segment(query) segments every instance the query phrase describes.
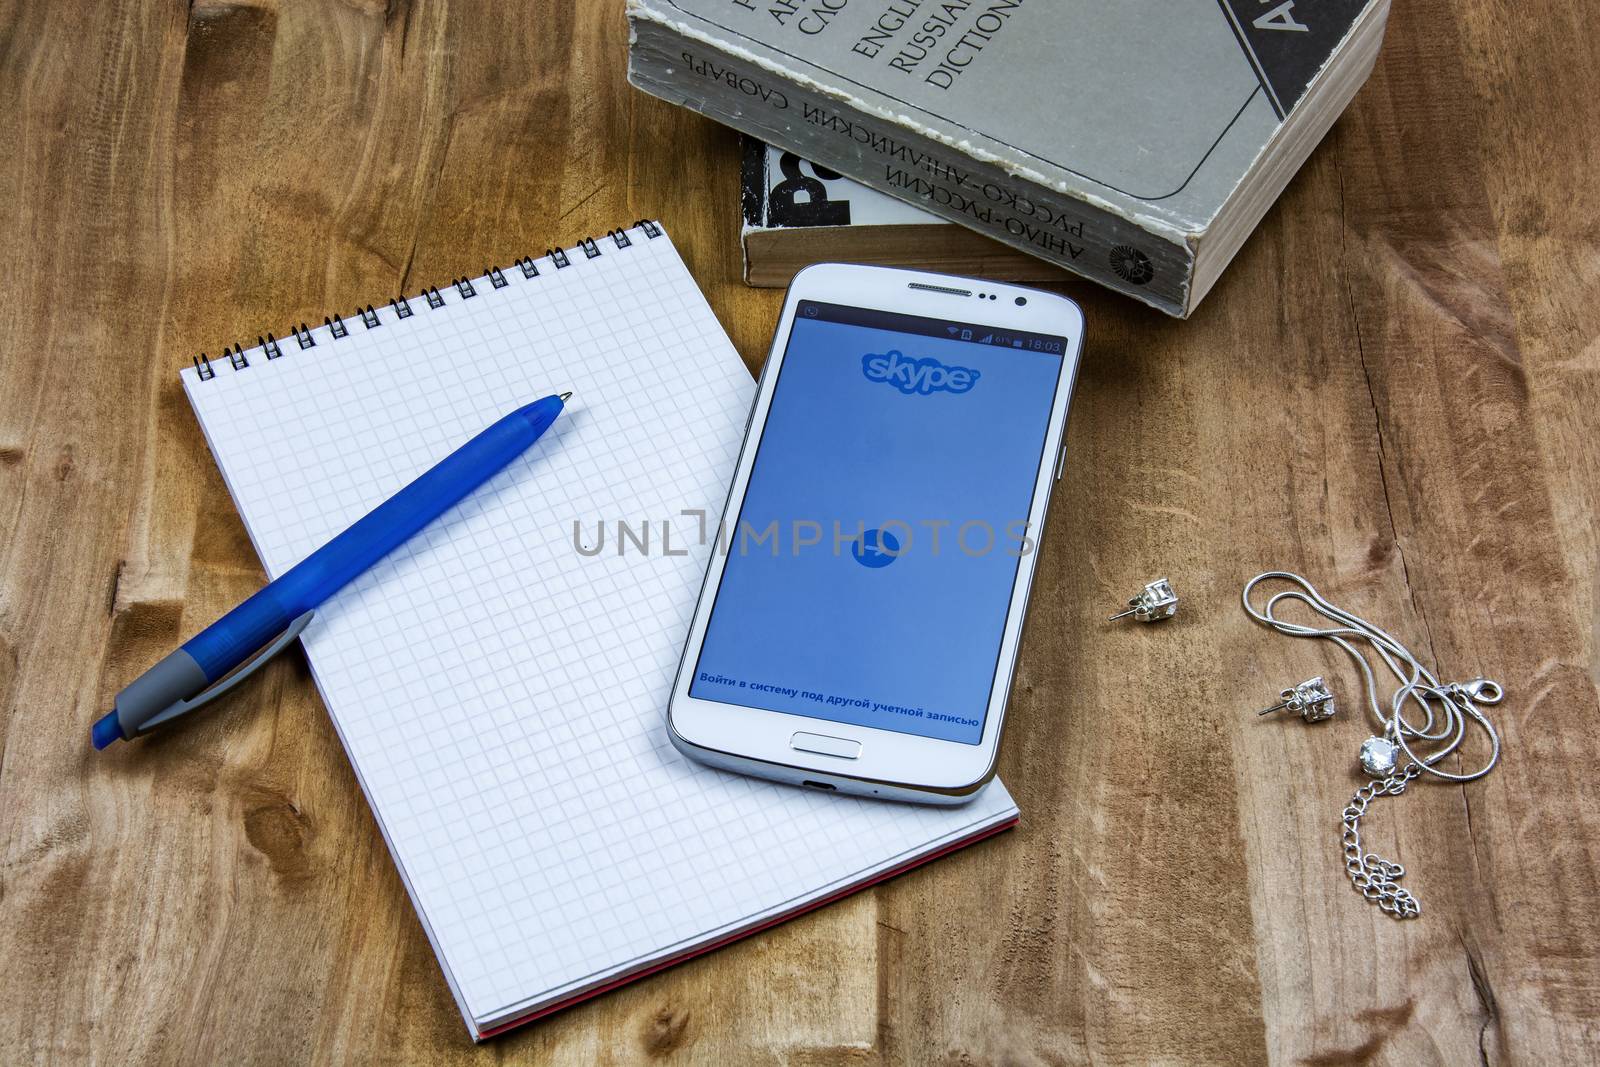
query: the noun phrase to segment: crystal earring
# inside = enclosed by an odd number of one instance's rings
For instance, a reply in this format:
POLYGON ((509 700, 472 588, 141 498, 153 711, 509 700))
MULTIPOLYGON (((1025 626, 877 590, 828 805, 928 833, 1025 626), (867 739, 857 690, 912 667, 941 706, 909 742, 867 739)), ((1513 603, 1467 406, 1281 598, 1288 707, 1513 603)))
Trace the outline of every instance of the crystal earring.
POLYGON ((1320 675, 1281 691, 1279 703, 1257 713, 1263 716, 1282 710, 1287 710, 1299 714, 1305 722, 1319 722, 1333 717, 1336 712, 1335 698, 1320 675))
POLYGON ((1110 617, 1107 621, 1112 621, 1131 615, 1139 622, 1148 623, 1172 617, 1176 612, 1179 600, 1167 578, 1161 578, 1146 585, 1140 594, 1130 599, 1126 609, 1110 617))

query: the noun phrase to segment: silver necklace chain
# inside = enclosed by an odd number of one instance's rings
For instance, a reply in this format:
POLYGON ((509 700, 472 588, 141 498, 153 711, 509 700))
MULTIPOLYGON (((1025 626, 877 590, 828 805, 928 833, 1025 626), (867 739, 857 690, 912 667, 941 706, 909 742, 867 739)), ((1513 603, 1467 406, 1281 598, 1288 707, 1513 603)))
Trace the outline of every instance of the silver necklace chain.
POLYGON ((1385 779, 1372 781, 1358 789, 1342 816, 1345 863, 1351 882, 1361 894, 1385 912, 1397 918, 1413 918, 1420 915, 1421 905, 1409 891, 1397 883, 1405 872, 1402 865, 1384 859, 1373 853, 1363 853, 1359 824, 1373 798, 1384 795, 1399 796, 1408 784, 1422 773, 1417 764, 1411 763, 1398 773, 1385 779))
POLYGON ((1253 578, 1243 587, 1242 602, 1247 613, 1258 622, 1287 636, 1328 639, 1354 659, 1364 682, 1369 711, 1379 726, 1379 733, 1362 744, 1360 763, 1375 780, 1359 788, 1342 813, 1342 839, 1346 869, 1354 887, 1367 899, 1395 918, 1414 918, 1420 914, 1420 902, 1397 882, 1406 873, 1401 865, 1362 851, 1360 821, 1375 797, 1401 795, 1412 781, 1424 774, 1446 781, 1467 783, 1487 775, 1498 763, 1502 748, 1498 732, 1479 706, 1499 703, 1504 694, 1498 683, 1482 678, 1466 683, 1442 683, 1410 650, 1383 629, 1325 599, 1305 578, 1290 572, 1268 571, 1253 578), (1460 748, 1470 723, 1481 729, 1490 744, 1490 755, 1481 767, 1467 773, 1448 772, 1435 765, 1460 748), (1360 642, 1371 648, 1399 683, 1386 708, 1379 702, 1377 679, 1360 642), (1292 622, 1276 614, 1285 602, 1296 602, 1334 624, 1321 627, 1292 622), (1259 611, 1250 600, 1255 587, 1266 581, 1280 581, 1290 586, 1271 595, 1259 611))

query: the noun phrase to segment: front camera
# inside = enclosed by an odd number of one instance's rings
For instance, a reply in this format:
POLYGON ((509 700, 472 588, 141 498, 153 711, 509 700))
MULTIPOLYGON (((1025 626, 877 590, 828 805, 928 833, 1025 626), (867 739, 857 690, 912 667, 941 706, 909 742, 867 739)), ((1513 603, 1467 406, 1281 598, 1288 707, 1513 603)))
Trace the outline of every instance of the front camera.
POLYGON ((1017 296, 1014 302, 1019 307, 1027 305, 1027 297, 1017 296))

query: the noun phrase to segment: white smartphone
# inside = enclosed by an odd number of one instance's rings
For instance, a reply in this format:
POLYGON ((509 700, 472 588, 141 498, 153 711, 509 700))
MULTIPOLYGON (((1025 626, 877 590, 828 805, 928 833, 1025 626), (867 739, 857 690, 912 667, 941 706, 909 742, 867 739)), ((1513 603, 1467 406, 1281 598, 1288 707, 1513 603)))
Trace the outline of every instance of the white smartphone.
POLYGON ((670 700, 667 719, 671 742, 689 757, 717 767, 818 789, 926 803, 958 804, 973 798, 993 775, 1015 660, 1052 485, 1060 473, 1069 400, 1080 353, 1083 322, 1078 306, 1064 297, 1014 285, 883 267, 823 263, 801 271, 791 284, 759 384, 743 446, 670 700))

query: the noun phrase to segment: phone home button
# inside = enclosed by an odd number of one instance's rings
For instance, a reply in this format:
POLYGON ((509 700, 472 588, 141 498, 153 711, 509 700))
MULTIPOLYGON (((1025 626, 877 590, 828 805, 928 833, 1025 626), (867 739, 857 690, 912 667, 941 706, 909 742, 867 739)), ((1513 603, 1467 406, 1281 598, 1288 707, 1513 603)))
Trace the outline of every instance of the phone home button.
POLYGON ((846 759, 855 759, 860 756, 862 749, 861 743, 853 740, 804 732, 797 732, 791 737, 790 744, 794 749, 846 759))

